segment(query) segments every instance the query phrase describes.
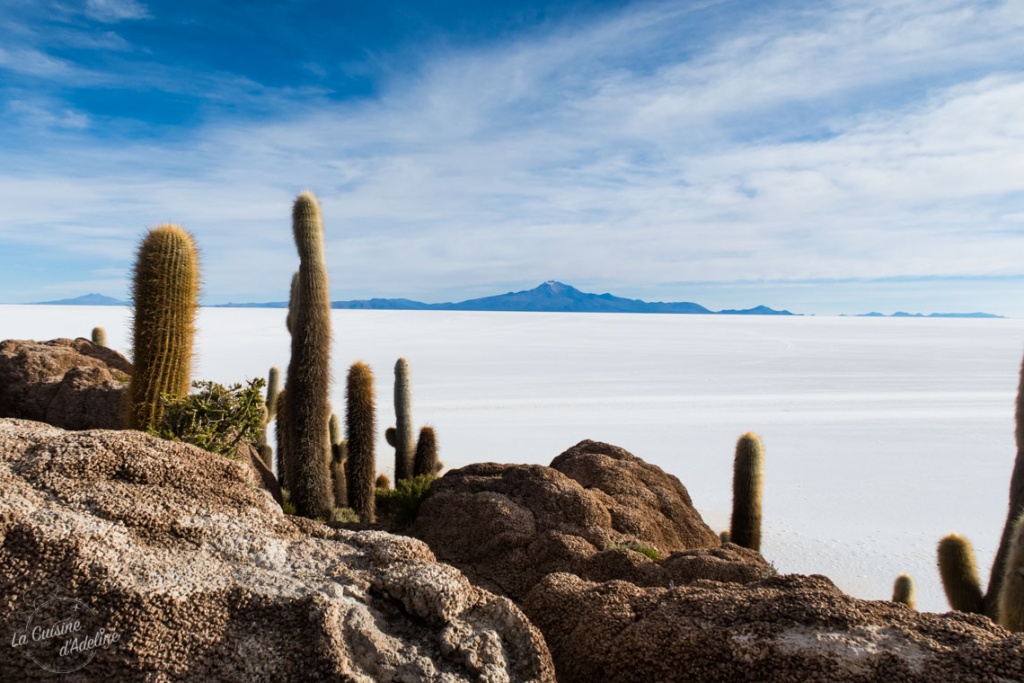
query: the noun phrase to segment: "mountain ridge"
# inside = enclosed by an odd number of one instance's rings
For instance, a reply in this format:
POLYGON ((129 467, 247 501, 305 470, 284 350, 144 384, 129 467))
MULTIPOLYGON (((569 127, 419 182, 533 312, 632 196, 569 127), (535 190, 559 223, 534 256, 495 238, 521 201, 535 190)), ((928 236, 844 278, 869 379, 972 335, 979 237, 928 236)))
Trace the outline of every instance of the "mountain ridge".
MULTIPOLYGON (((475 311, 502 312, 566 312, 611 313, 723 314, 736 315, 795 315, 787 310, 777 311, 766 306, 739 310, 733 309, 717 312, 692 302, 647 302, 642 300, 619 297, 608 293, 598 294, 588 293, 561 282, 550 280, 532 289, 460 301, 429 304, 406 299, 385 299, 379 298, 345 301, 333 301, 331 307, 337 309, 411 310, 475 311)), ((221 304, 220 307, 254 307, 287 308, 287 302, 269 302, 258 304, 221 304)))

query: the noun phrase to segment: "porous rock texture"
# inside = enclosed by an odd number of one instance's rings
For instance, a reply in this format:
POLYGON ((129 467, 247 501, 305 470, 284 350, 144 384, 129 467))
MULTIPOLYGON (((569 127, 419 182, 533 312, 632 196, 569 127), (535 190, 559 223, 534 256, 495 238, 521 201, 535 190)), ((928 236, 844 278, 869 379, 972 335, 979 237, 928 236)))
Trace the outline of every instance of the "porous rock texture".
MULTIPOLYGON (((438 563, 423 542, 379 532, 335 531, 320 523, 284 515, 268 493, 258 488, 248 464, 132 431, 66 431, 34 422, 2 419, 0 431, 0 632, 15 637, 31 623, 32 615, 55 599, 76 600, 92 615, 91 627, 118 634, 118 640, 98 649, 63 680, 86 681, 554 681, 552 663, 541 635, 511 602, 473 586, 454 568, 438 563)), ((30 657, 31 641, 0 656, 0 681, 53 680, 55 676, 30 657)), ((65 661, 36 643, 35 656, 53 663, 65 661)))
POLYGON ((62 338, 48 341, 8 340, 0 342, 0 416, 40 421, 67 429, 118 429, 124 426, 124 396, 132 368, 127 359, 115 350, 96 344, 85 338, 70 339, 62 338))
POLYGON ((955 612, 946 615, 918 613, 901 604, 858 600, 842 594, 825 576, 784 576, 744 585, 702 581, 674 588, 642 587, 623 581, 594 583, 565 573, 549 575, 535 586, 520 606, 545 634, 562 683, 648 683, 658 681, 714 683, 839 681, 849 683, 942 683, 1018 682, 1024 680, 1024 639, 997 626, 986 617, 955 612))
POLYGON ((640 585, 670 585, 705 578, 746 583, 775 573, 758 553, 730 544, 723 546, 695 509, 684 486, 675 477, 613 445, 585 440, 555 458, 550 466, 480 463, 450 471, 434 483, 409 532, 427 543, 440 560, 456 565, 475 583, 518 600, 549 572, 568 572, 592 580, 625 579, 640 585), (665 560, 657 564, 633 548, 652 545, 665 560))

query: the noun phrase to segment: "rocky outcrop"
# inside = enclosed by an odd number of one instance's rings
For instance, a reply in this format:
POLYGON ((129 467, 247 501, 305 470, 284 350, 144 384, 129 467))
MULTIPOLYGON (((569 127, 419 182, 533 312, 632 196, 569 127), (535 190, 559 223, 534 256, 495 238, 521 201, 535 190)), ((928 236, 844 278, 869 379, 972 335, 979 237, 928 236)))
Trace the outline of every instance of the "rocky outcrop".
POLYGON ((190 445, 163 441, 137 432, 92 431, 72 432, 20 420, 0 420, 0 628, 13 639, 0 662, 0 681, 50 679, 61 670, 69 681, 199 680, 222 681, 554 681, 552 665, 542 637, 513 603, 471 585, 455 568, 437 563, 427 546, 417 540, 376 532, 337 531, 317 522, 287 516, 256 483, 249 464, 210 454, 190 445))
POLYGON ((759 554, 734 545, 720 546, 719 539, 695 510, 684 486, 674 477, 615 446, 585 440, 554 459, 551 467, 481 463, 454 470, 433 483, 432 494, 422 505, 409 533, 424 540, 441 560, 454 564, 477 584, 519 600, 548 573, 567 572, 593 580, 625 579, 641 585, 669 585, 699 578, 749 582, 775 573, 759 554), (640 549, 654 549, 666 561, 654 563, 640 549))
POLYGON ((42 342, 27 340, 8 340, 0 342, 0 417, 11 417, 43 422, 68 429, 118 429, 124 426, 123 396, 131 373, 131 364, 118 352, 83 338, 73 339, 58 339, 42 342))
POLYGON ((522 603, 523 610, 546 635, 562 683, 647 683, 654 681, 717 683, 755 682, 782 683, 810 681, 944 683, 1024 680, 1024 641, 980 615, 919 613, 896 603, 857 600, 844 595, 823 576, 786 576, 743 585, 701 581, 675 588, 640 587, 623 581, 592 583, 570 574, 552 574, 536 585, 522 603))

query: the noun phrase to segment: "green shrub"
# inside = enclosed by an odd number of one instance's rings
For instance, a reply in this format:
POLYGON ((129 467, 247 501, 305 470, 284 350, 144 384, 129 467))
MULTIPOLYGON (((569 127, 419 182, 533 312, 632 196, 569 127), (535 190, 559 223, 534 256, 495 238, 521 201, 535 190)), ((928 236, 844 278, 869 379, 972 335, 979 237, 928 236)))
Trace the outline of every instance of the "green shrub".
POLYGON ((351 507, 339 507, 334 510, 332 521, 342 523, 358 523, 361 521, 359 516, 351 507))
POLYGON ((228 387, 209 381, 192 382, 192 387, 199 390, 183 398, 175 398, 167 394, 161 396, 164 412, 162 419, 156 426, 147 429, 148 433, 165 439, 190 443, 211 452, 231 457, 237 457, 237 446, 244 439, 258 444, 262 432, 265 409, 261 393, 264 383, 263 378, 256 378, 244 384, 234 384, 228 387))
POLYGON ((378 515, 386 515, 391 517, 399 526, 404 527, 412 523, 416 516, 421 503, 430 495, 430 486, 436 477, 432 475, 420 475, 415 477, 397 481, 393 489, 376 488, 375 499, 378 515))

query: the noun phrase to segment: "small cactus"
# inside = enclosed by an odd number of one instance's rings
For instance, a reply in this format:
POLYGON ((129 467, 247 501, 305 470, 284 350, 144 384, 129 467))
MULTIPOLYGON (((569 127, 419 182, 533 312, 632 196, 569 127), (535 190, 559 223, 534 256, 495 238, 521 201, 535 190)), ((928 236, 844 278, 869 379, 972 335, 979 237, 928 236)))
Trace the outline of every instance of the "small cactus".
POLYGON ((346 415, 348 441, 348 487, 349 503, 364 522, 371 523, 375 521, 375 507, 374 480, 376 468, 375 459, 375 396, 372 371, 365 363, 357 362, 351 366, 348 374, 346 391, 347 397, 346 415))
POLYGON ((280 389, 280 369, 276 366, 272 366, 269 370, 266 391, 265 405, 267 409, 267 421, 273 419, 275 415, 277 399, 280 389))
POLYGON ((299 296, 298 286, 299 278, 299 273, 297 270, 292 277, 290 288, 289 303, 286 318, 286 327, 290 335, 293 331, 295 311, 299 304, 298 298, 299 296))
POLYGON ((344 508, 348 506, 347 476, 345 462, 347 458, 347 442, 342 438, 339 418, 336 414, 332 413, 330 421, 331 463, 331 470, 336 508, 344 508))
POLYGON ((755 550, 760 550, 761 538, 761 505, 763 484, 764 448, 760 438, 751 431, 740 437, 736 446, 734 464, 733 497, 732 517, 730 527, 732 542, 738 545, 755 550))
POLYGON ((1000 592, 998 612, 1000 625, 1012 632, 1024 632, 1024 515, 1017 520, 1015 525, 1000 592))
POLYGON ((731 535, 729 530, 725 530, 720 533, 720 542, 723 544, 731 542, 731 535))
POLYGON ((275 427, 277 446, 277 471, 278 481, 281 486, 290 490, 292 473, 289 466, 290 456, 289 439, 291 432, 288 422, 289 410, 287 386, 278 392, 276 402, 275 427))
POLYGON ((107 345, 107 338, 105 330, 103 327, 94 327, 91 332, 91 341, 95 344, 106 347, 107 345))
POLYGON ((416 449, 414 463, 414 476, 425 475, 435 475, 437 470, 438 458, 436 435, 434 429, 428 425, 421 428, 416 449))
POLYGON ((949 534, 940 541, 937 551, 939 571, 948 602, 952 609, 963 612, 980 614, 984 612, 984 603, 979 577, 972 546, 966 538, 957 534, 949 534))
POLYGON ((912 609, 916 609, 916 590, 914 582, 911 576, 907 574, 900 574, 894 582, 892 601, 904 604, 912 609))
POLYGON ((382 473, 378 475, 375 481, 375 488, 379 490, 388 490, 391 488, 391 484, 390 480, 387 475, 382 473))
POLYGON ((396 437, 397 431, 395 427, 391 426, 385 430, 385 440, 390 446, 394 448, 397 442, 396 437))
POLYGON ((394 404, 396 414, 395 475, 396 482, 413 476, 414 447, 412 415, 411 414, 411 394, 408 362, 404 357, 398 359, 395 365, 394 404))
POLYGON ((142 430, 158 425, 163 416, 162 394, 183 399, 189 392, 194 333, 200 283, 198 253, 192 236, 180 227, 168 224, 152 229, 140 244, 135 265, 132 293, 134 308, 132 327, 134 370, 129 384, 127 422, 131 428, 142 430))

